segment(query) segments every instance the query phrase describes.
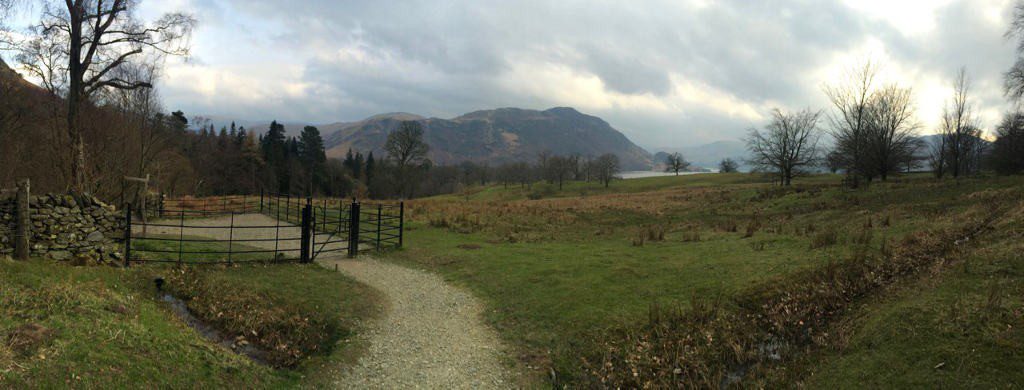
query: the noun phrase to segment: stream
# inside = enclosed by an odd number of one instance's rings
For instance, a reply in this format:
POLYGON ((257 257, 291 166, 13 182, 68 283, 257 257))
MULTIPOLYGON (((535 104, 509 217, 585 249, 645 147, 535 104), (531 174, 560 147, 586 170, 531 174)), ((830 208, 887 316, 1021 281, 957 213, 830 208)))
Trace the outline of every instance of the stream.
POLYGON ((212 343, 219 345, 232 351, 238 354, 243 355, 260 364, 272 366, 264 357, 267 354, 242 338, 236 342, 236 340, 194 316, 188 308, 185 302, 169 294, 164 293, 161 298, 162 301, 167 302, 172 312, 187 325, 197 331, 203 338, 212 343))

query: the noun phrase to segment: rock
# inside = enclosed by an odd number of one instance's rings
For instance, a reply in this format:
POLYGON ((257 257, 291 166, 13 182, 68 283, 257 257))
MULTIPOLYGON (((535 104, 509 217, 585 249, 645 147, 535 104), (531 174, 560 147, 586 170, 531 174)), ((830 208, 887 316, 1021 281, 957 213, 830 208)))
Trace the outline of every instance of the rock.
POLYGON ((71 253, 67 251, 60 250, 58 251, 53 251, 49 252, 49 257, 55 260, 61 261, 69 259, 71 257, 71 253))
POLYGON ((92 232, 87 235, 86 240, 93 243, 102 241, 106 238, 105 237, 101 232, 97 231, 92 232))

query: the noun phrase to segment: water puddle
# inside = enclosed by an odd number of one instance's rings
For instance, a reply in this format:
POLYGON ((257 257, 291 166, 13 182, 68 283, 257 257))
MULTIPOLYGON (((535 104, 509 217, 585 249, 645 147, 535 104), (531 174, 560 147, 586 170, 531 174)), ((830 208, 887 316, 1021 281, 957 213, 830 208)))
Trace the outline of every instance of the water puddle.
POLYGON ((233 338, 227 335, 196 317, 189 311, 185 302, 169 294, 164 293, 161 298, 162 301, 167 302, 172 311, 176 316, 190 327, 196 330, 204 338, 212 343, 217 344, 238 354, 243 355, 260 364, 271 366, 265 357, 267 353, 255 347, 243 338, 233 338))

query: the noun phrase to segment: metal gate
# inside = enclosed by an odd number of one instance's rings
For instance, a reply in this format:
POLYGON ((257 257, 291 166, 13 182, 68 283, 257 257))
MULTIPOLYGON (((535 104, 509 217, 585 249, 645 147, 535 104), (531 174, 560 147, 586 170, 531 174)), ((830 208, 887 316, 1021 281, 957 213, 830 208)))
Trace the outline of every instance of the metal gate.
POLYGON ((124 242, 126 267, 132 263, 229 264, 252 262, 311 262, 323 254, 344 253, 351 258, 368 251, 381 251, 401 247, 403 243, 404 217, 404 203, 363 203, 333 198, 294 197, 286 195, 260 193, 258 205, 246 199, 256 200, 255 196, 232 202, 237 197, 189 198, 187 202, 172 200, 163 203, 158 212, 161 218, 154 221, 134 221, 131 205, 126 206, 124 242), (201 205, 192 209, 178 208, 201 205))

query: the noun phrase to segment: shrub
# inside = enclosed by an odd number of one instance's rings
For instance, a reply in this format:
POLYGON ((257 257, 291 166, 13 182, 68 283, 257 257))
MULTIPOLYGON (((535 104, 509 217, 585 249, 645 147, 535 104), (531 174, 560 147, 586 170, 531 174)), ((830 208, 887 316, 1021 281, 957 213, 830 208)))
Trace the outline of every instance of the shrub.
POLYGON ((642 233, 632 240, 632 246, 637 247, 641 247, 644 245, 645 239, 642 233))
POLYGON ((647 234, 646 239, 653 242, 664 241, 665 228, 659 225, 651 225, 646 230, 647 234))
POLYGON ((743 237, 745 238, 749 238, 753 237, 756 232, 760 229, 761 225, 756 219, 748 224, 746 231, 743 237))

